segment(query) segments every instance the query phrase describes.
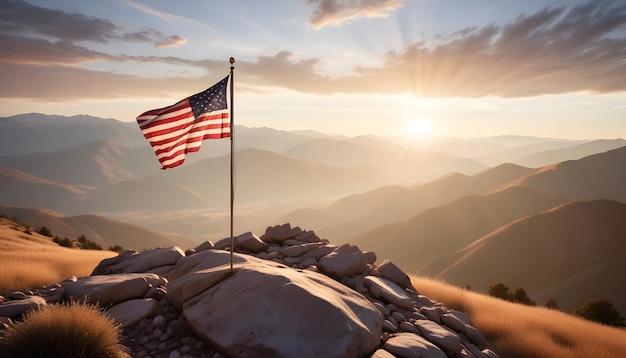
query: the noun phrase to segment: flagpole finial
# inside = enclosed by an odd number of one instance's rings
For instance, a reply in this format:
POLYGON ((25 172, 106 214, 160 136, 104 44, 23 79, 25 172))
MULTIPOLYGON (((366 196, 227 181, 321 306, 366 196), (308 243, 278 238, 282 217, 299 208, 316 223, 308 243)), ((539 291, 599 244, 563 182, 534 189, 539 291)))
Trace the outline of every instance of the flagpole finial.
POLYGON ((235 63, 235 61, 234 57, 230 57, 229 62, 231 65, 235 63))

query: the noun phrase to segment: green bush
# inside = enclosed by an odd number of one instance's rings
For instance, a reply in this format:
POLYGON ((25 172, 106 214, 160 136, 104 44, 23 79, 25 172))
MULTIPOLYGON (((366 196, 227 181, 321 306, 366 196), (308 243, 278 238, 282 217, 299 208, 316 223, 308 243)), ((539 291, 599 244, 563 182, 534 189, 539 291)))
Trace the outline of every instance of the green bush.
POLYGON ((65 238, 61 238, 57 236, 55 236, 55 238, 53 240, 54 242, 63 247, 72 248, 74 247, 74 245, 72 240, 66 237, 65 238))
POLYGON ((626 320, 622 317, 620 312, 614 307, 614 303, 604 298, 594 298, 585 302, 578 308, 574 312, 574 314, 588 320, 611 326, 622 327, 626 327, 626 320))
POLYGON ((45 226, 42 226, 38 232, 40 234, 48 237, 52 237, 53 235, 51 231, 45 226))
POLYGON ((0 357, 22 357, 26 358, 47 357, 88 358, 126 358, 130 357, 125 347, 119 343, 120 331, 113 321, 102 313, 97 307, 78 303, 72 302, 68 304, 49 305, 38 311, 32 311, 26 314, 24 321, 11 326, 5 331, 5 335, 0 341, 0 357))

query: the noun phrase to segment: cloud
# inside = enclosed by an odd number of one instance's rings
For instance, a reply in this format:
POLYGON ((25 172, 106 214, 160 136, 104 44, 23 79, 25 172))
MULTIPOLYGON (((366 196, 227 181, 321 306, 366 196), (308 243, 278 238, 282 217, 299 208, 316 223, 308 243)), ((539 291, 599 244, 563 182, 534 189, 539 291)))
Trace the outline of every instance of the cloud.
POLYGON ((319 29, 327 25, 332 25, 337 26, 355 19, 362 18, 368 18, 387 17, 388 13, 402 6, 404 0, 308 0, 308 3, 318 4, 318 6, 309 19, 309 25, 315 29, 319 29))
POLYGON ((320 64, 312 58, 302 63, 292 63, 283 58, 275 58, 274 62, 281 62, 281 68, 292 66, 303 71, 283 81, 285 85, 300 91, 314 93, 396 93, 409 92, 420 97, 520 97, 585 91, 593 93, 606 93, 626 90, 626 4, 607 1, 591 1, 568 9, 564 7, 547 8, 530 15, 522 15, 501 26, 493 25, 462 29, 455 33, 440 37, 436 42, 417 42, 401 51, 391 51, 385 54, 383 66, 355 68, 352 75, 335 78, 324 78, 316 74, 314 65, 303 67, 303 63, 320 64))
MULTIPOLYGON (((113 41, 153 43, 157 47, 171 47, 183 44, 185 39, 177 35, 167 36, 155 29, 144 29, 137 31, 132 31, 107 20, 75 13, 70 13, 59 10, 55 10, 37 6, 18 0, 9 0, 4 3, 0 12, 0 34, 6 36, 16 36, 16 38, 26 38, 46 40, 52 43, 59 41, 66 43, 88 42, 101 43, 108 43, 113 41)), ((45 58, 46 54, 41 52, 41 57, 45 58)))
POLYGON ((180 36, 176 35, 173 35, 159 41, 155 44, 155 47, 163 48, 170 47, 176 47, 181 46, 187 43, 186 39, 180 36))
MULTIPOLYGON (((302 58, 287 50, 251 59, 236 60, 238 90, 263 91, 275 88, 320 95, 343 94, 382 94, 409 93, 421 97, 521 97, 578 92, 605 93, 626 91, 626 3, 610 1, 590 1, 574 7, 549 7, 533 14, 521 15, 506 24, 464 28, 449 34, 444 34, 430 41, 417 42, 401 50, 392 50, 380 56, 382 65, 354 68, 350 74, 337 77, 324 75, 325 60, 320 58, 302 58)), ((50 100, 95 98, 100 99, 163 95, 165 91, 188 92, 190 88, 201 90, 206 84, 206 78, 220 79, 229 66, 222 60, 193 60, 177 57, 113 55, 95 51, 71 41, 29 36, 4 15, 0 20, 0 41, 12 50, 0 53, 0 76, 3 80, 0 97, 13 98, 23 97, 50 100), (203 69, 208 75, 203 78, 174 77, 164 78, 147 78, 68 67, 88 61, 105 61, 145 63, 164 63, 203 69), (67 84, 61 89, 59 83, 67 84)), ((149 43, 160 36, 157 30, 144 29, 140 31, 122 33, 125 41, 141 41, 149 43)), ((95 32, 85 38, 111 40, 120 37, 119 29, 104 26, 99 35, 95 32)), ((182 44, 184 39, 171 35, 169 43, 182 44)), ((23 4, 13 1, 10 5, 23 4)))

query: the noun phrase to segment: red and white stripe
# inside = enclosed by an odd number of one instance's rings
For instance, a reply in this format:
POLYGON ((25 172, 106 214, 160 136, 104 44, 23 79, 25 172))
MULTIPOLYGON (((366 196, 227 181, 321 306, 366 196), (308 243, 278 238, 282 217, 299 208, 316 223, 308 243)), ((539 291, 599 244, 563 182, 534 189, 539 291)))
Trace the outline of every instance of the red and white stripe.
POLYGON ((163 169, 173 168, 182 164, 187 153, 199 151, 203 140, 230 137, 230 123, 228 109, 219 110, 205 113, 195 118, 190 106, 188 97, 171 106, 148 111, 137 117, 137 121, 144 136, 152 146, 163 169))

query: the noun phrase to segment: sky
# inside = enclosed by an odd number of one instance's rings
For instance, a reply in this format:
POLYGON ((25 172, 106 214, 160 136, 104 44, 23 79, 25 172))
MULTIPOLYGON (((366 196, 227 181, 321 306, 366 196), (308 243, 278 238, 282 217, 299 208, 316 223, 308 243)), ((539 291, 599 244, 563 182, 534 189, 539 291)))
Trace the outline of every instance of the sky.
POLYGON ((213 85, 230 73, 229 57, 234 57, 234 120, 238 125, 289 130, 314 130, 330 134, 355 135, 400 135, 422 141, 436 136, 470 138, 504 135, 522 135, 571 139, 626 138, 626 0, 266 0, 201 1, 137 0, 4 0, 0 12, 0 79, 0 117, 33 112, 70 116, 82 114, 130 122, 147 110, 164 107, 213 85))

